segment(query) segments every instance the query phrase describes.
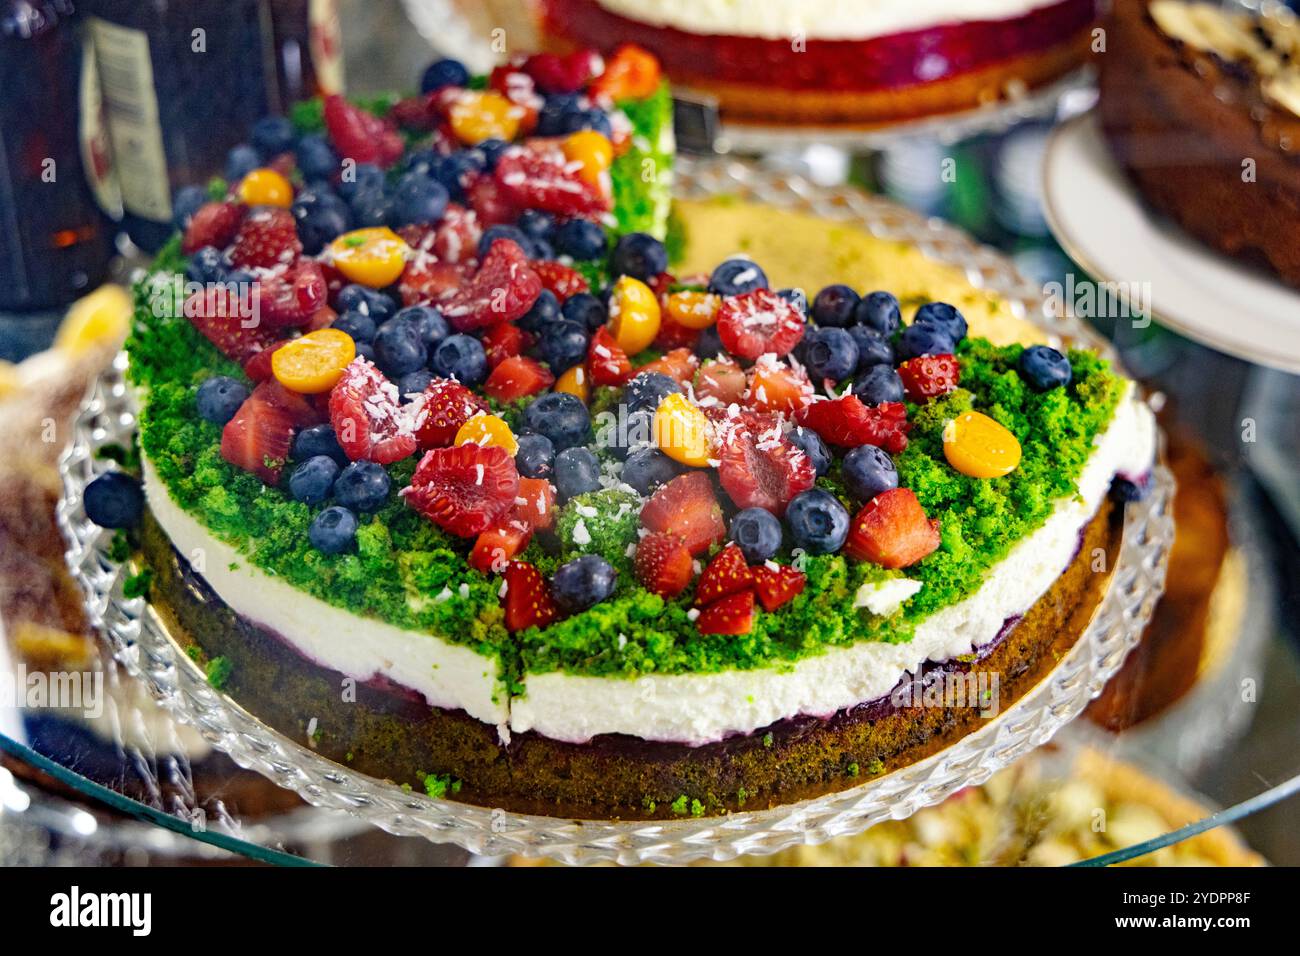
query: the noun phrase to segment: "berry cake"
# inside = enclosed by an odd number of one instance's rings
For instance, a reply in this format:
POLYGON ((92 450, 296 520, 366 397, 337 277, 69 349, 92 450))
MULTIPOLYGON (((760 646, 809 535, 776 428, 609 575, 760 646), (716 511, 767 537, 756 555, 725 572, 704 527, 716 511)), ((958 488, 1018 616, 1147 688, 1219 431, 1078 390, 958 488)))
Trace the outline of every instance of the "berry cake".
POLYGON ((577 818, 670 818, 768 806, 851 786, 949 744, 1035 684, 1079 636, 1104 588, 1118 536, 1108 493, 1140 494, 1153 459, 1154 424, 1129 383, 1095 353, 989 341, 954 304, 831 283, 812 296, 770 279, 759 261, 733 256, 687 268, 694 237, 711 233, 707 210, 662 242, 668 108, 652 57, 628 47, 606 62, 587 54, 527 58, 484 85, 447 60, 429 67, 421 97, 369 111, 336 99, 301 114, 220 199, 190 209, 181 238, 142 286, 128 353, 141 407, 139 437, 143 491, 114 471, 87 486, 87 514, 104 526, 129 526, 149 571, 149 598, 177 637, 240 705, 354 770, 480 805, 577 818), (474 100, 484 90, 541 91, 535 131, 502 128, 510 108, 474 100), (980 680, 981 694, 931 707, 925 692, 951 678, 980 680), (320 146, 358 162, 350 178, 302 168, 320 146), (250 321, 238 271, 254 279, 250 321), (301 130, 322 114, 327 135, 301 130))
POLYGON ((742 122, 874 125, 974 108, 1055 79, 1084 62, 1097 0, 757 0, 702 3, 685 0, 543 0, 547 33, 563 41, 600 46, 616 36, 653 50, 674 82, 715 96, 725 118, 742 122))

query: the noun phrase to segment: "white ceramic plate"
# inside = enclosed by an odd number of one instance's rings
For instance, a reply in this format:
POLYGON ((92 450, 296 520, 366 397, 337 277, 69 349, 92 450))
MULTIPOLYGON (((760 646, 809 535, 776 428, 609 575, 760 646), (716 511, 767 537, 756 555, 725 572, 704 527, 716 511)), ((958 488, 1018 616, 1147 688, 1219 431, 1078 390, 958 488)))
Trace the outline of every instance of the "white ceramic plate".
POLYGON ((1044 167, 1044 203, 1050 229, 1069 255, 1097 280, 1146 289, 1153 319, 1211 348, 1260 364, 1300 373, 1300 293, 1265 271, 1235 261, 1203 245, 1181 231, 1177 225, 1149 211, 1108 150, 1095 111, 1057 127, 1048 144, 1044 167))

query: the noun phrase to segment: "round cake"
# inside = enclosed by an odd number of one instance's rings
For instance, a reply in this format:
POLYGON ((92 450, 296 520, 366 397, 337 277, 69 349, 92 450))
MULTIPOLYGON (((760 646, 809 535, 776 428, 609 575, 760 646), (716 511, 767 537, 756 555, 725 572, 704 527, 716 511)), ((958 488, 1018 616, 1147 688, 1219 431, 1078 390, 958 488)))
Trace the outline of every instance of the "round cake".
POLYGON ((1294 57, 1300 46, 1300 24, 1289 10, 1277 8, 1267 15, 1186 0, 1116 0, 1107 31, 1109 50, 1097 58, 1100 69, 1100 118, 1112 151, 1148 203, 1204 243, 1220 251, 1269 268, 1290 285, 1300 285, 1300 253, 1289 239, 1300 216, 1300 71, 1294 57))
POLYGON ((1155 423, 1130 381, 1096 352, 1052 349, 1003 302, 911 248, 841 225, 731 200, 680 203, 667 222, 668 99, 645 52, 626 47, 610 60, 533 56, 480 80, 445 60, 429 68, 438 83, 415 104, 451 117, 426 129, 410 100, 362 112, 342 99, 299 112, 293 155, 323 138, 343 160, 405 128, 406 148, 365 156, 350 179, 308 183, 299 168, 254 169, 195 210, 139 289, 128 373, 139 400, 139 491, 117 470, 85 489, 91 520, 126 528, 146 567, 134 581, 215 684, 259 718, 352 769, 456 800, 568 818, 668 818, 766 807, 833 791, 914 762, 985 724, 1041 680, 1084 632, 1114 567, 1122 502, 1143 494, 1154 458, 1155 423), (533 128, 501 126, 505 107, 480 91, 528 87, 550 88, 533 128), (315 231, 320 204, 339 212, 336 237, 315 231), (384 227, 356 222, 391 197, 384 227), (260 316, 242 309, 243 269, 260 316))
POLYGON ((1088 52, 1088 33, 1097 13, 1095 0, 819 0, 765 0, 761 2, 629 0, 544 0, 545 20, 549 34, 580 44, 605 47, 616 38, 646 47, 660 58, 673 83, 717 97, 724 118, 742 122, 870 126, 963 110, 994 102, 1057 78, 1082 63, 1088 52))

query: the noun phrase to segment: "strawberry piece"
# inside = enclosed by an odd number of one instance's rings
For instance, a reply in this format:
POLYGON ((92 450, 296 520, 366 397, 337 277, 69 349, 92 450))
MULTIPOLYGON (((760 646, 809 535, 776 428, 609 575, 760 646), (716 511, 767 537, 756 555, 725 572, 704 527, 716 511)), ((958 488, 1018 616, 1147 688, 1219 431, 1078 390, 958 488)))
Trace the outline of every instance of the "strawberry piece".
MULTIPOLYGON (((304 332, 316 331, 331 326, 338 317, 338 312, 327 303, 321 306, 313 313, 302 327, 304 332)), ((326 285, 326 293, 328 296, 328 286, 326 285)))
POLYGON ((806 574, 790 566, 778 565, 774 568, 762 563, 752 569, 754 591, 766 611, 773 612, 803 592, 806 582, 806 574))
POLYGON ((518 217, 520 209, 491 174, 481 174, 470 182, 466 189, 466 197, 469 204, 483 228, 500 224, 513 224, 518 217))
POLYGON ((435 106, 437 90, 432 92, 404 98, 393 104, 388 113, 388 119, 401 128, 421 132, 432 132, 438 124, 440 116, 435 106))
POLYGON ((348 102, 343 96, 335 94, 326 97, 324 103, 324 119, 330 138, 341 157, 350 158, 359 163, 372 163, 385 168, 400 158, 404 150, 404 140, 393 124, 348 102))
POLYGON ((797 495, 812 488, 816 478, 816 471, 808 456, 788 440, 739 428, 734 430, 720 451, 719 478, 723 488, 738 508, 760 507, 779 517, 783 515, 790 501, 797 495))
POLYGON ((764 355, 756 362, 751 372, 745 400, 750 407, 761 411, 775 413, 792 413, 812 402, 814 390, 803 371, 788 366, 773 357, 764 355))
POLYGON ((660 326, 653 343, 654 347, 663 351, 668 351, 681 348, 693 350, 697 343, 701 330, 689 328, 680 324, 671 318, 665 311, 661 316, 660 326))
POLYGON ((182 252, 188 255, 205 246, 211 246, 223 250, 233 239, 247 209, 242 205, 230 202, 208 202, 200 206, 191 217, 182 239, 182 252))
POLYGON ((291 212, 284 208, 264 207, 255 210, 245 217, 239 227, 230 256, 233 265, 242 268, 271 268, 290 265, 301 255, 303 247, 297 235, 296 222, 291 212))
POLYGON ((514 510, 519 478, 513 459, 503 447, 485 446, 469 444, 428 450, 421 460, 408 486, 401 493, 415 510, 449 533, 463 537, 475 537, 493 526, 514 510))
POLYGON ((223 459, 235 466, 256 475, 267 485, 277 485, 290 450, 294 431, 294 418, 287 409, 269 400, 266 395, 254 391, 244 402, 223 428, 220 449, 223 459))
POLYGON ((297 429, 323 423, 327 418, 327 411, 323 411, 314 401, 315 396, 308 396, 290 390, 272 378, 259 383, 252 394, 259 396, 261 400, 283 410, 290 416, 293 424, 297 429))
POLYGON ((696 622, 699 633, 707 635, 741 635, 750 633, 752 629, 755 598, 752 590, 746 590, 721 599, 703 610, 696 622))
POLYGON ((329 417, 340 445, 351 461, 365 459, 387 464, 406 458, 416 450, 417 444, 410 419, 400 404, 397 386, 389 381, 379 369, 363 357, 357 357, 347 368, 329 394, 329 417))
POLYGON ((752 574, 738 545, 733 542, 723 548, 709 563, 702 574, 696 589, 694 603, 698 608, 710 605, 722 598, 749 589, 752 585, 752 574))
POLYGON ((667 375, 683 385, 692 381, 699 364, 699 360, 689 348, 678 348, 670 351, 653 361, 637 369, 637 373, 648 372, 659 372, 667 375))
POLYGON ((260 315, 264 322, 272 328, 301 327, 313 321, 318 311, 326 307, 327 287, 324 273, 316 262, 303 260, 298 262, 281 275, 272 273, 257 281, 260 315))
POLYGON ((405 306, 441 302, 449 298, 468 278, 466 264, 439 261, 431 256, 418 256, 407 263, 398 282, 398 291, 405 306))
POLYGON ((419 448, 426 449, 450 445, 461 427, 474 415, 488 410, 482 399, 467 387, 452 380, 435 378, 413 405, 413 427, 419 448))
MULTIPOLYGON (((449 203, 434 233, 431 249, 440 261, 454 263, 467 262, 477 258, 477 249, 482 234, 477 213, 456 203, 449 203)), ((412 244, 412 248, 421 249, 420 245, 412 244)))
POLYGON ((520 146, 513 146, 506 149, 499 158, 493 176, 503 195, 516 207, 538 209, 566 217, 595 218, 613 208, 611 198, 603 194, 566 161, 562 153, 551 150, 544 152, 520 146))
POLYGON ((957 387, 960 379, 960 364, 952 354, 938 354, 918 357, 905 361, 899 365, 897 370, 908 398, 917 403, 922 403, 931 398, 948 393, 957 387))
POLYGON ((813 429, 826 442, 843 447, 857 447, 864 444, 877 445, 894 455, 906 449, 909 424, 906 420, 906 409, 901 403, 885 403, 872 407, 865 406, 855 395, 848 395, 835 400, 815 401, 802 409, 795 415, 797 424, 813 429))
POLYGON ((489 376, 483 387, 485 393, 499 402, 512 402, 523 397, 536 394, 552 385, 555 380, 551 372, 534 359, 523 356, 512 356, 501 361, 489 376))
POLYGON ((552 598, 546 581, 534 566, 525 562, 511 561, 505 571, 505 588, 504 623, 509 631, 518 631, 530 627, 545 627, 559 619, 561 611, 552 598))
POLYGON ((746 373, 737 364, 729 359, 720 359, 702 365, 695 377, 694 392, 701 405, 712 405, 727 406, 741 401, 747 386, 746 373))
POLYGON ((271 378, 272 370, 271 358, 278 349, 287 343, 287 340, 270 344, 254 354, 243 363, 244 374, 254 383, 260 383, 271 378))
POLYGON ((529 264, 541 281, 544 288, 552 292, 561 303, 576 293, 589 291, 589 284, 586 278, 575 269, 553 260, 534 260, 529 264))
POLYGON ((218 285, 195 291, 183 304, 182 311, 184 316, 227 357, 241 364, 277 340, 276 332, 260 321, 255 297, 246 290, 242 291, 234 286, 218 285))
POLYGON ((521 67, 542 92, 549 94, 578 92, 603 71, 604 65, 602 58, 594 50, 580 49, 563 56, 553 53, 539 53, 528 56, 521 67))
POLYGON ((693 560, 690 552, 678 536, 661 533, 653 533, 645 536, 638 543, 634 560, 634 568, 637 579, 646 589, 667 599, 675 597, 689 585, 693 574, 693 560))
POLYGON ((591 382, 598 386, 621 386, 632 376, 633 370, 632 364, 625 351, 618 343, 607 327, 602 326, 593 335, 590 342, 588 356, 588 366, 591 382))
POLYGON ((693 555, 699 555, 725 538, 726 528, 721 509, 707 475, 701 471, 694 471, 678 477, 661 486, 643 507, 640 516, 643 525, 651 531, 671 534, 680 538, 693 555))
POLYGON ((532 536, 533 525, 511 512, 506 518, 479 534, 468 556, 469 565, 486 574, 504 572, 510 561, 526 547, 532 536))
POLYGON ((530 343, 531 337, 512 323, 501 323, 488 328, 481 339, 490 369, 494 369, 508 358, 519 356, 530 343))
POLYGON ((717 312, 717 328, 721 342, 728 352, 742 359, 755 360, 765 353, 772 353, 778 357, 786 355, 798 344, 804 334, 804 319, 797 307, 770 290, 761 288, 744 294, 724 298, 717 312))
POLYGON ((868 561, 890 569, 910 567, 937 549, 940 543, 939 521, 928 518, 913 491, 905 488, 894 488, 881 493, 865 505, 853 519, 843 552, 858 560, 868 561))
POLYGON ((508 239, 494 240, 474 277, 448 297, 441 311, 453 327, 462 332, 504 322, 514 322, 528 312, 542 290, 541 281, 532 269, 518 244, 508 239))
POLYGON ((546 479, 519 477, 519 493, 516 503, 515 515, 530 524, 534 530, 549 530, 554 524, 554 512, 556 493, 554 486, 546 479))

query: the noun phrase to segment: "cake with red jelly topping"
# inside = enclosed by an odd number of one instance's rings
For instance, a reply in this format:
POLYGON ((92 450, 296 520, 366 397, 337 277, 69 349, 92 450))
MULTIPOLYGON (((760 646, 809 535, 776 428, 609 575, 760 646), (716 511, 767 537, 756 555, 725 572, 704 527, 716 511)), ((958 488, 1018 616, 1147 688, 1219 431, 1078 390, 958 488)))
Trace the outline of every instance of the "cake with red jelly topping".
POLYGON ((741 122, 874 125, 969 109, 1056 79, 1083 63, 1097 9, 1096 0, 758 0, 754 2, 666 0, 544 0, 544 21, 549 34, 563 41, 600 46, 615 38, 643 46, 656 54, 674 83, 717 97, 724 117, 741 122))
MULTIPOLYGON (((117 469, 86 488, 91 520, 127 531, 148 569, 148 596, 175 636, 253 715, 357 771, 481 805, 578 818, 659 818, 770 806, 843 788, 909 763, 967 734, 1034 685, 1077 640, 1105 588, 1118 533, 1111 494, 1140 495, 1153 455, 1153 421, 1128 380, 1096 353, 990 339, 1002 308, 918 257, 893 276, 901 288, 952 290, 951 302, 830 283, 810 296, 786 279, 817 242, 808 224, 788 223, 783 254, 765 262, 733 255, 685 265, 740 207, 685 204, 666 245, 669 104, 652 57, 626 47, 607 60, 586 52, 525 58, 480 79, 448 60, 429 67, 420 96, 361 107, 339 99, 299 110, 282 146, 181 214, 182 235, 139 286, 128 373, 138 396, 141 489, 117 469), (952 680, 982 689, 963 702, 929 694, 952 680)), ((902 254, 895 246, 831 225, 844 269, 902 254)), ((764 250, 780 214, 756 208, 745 247, 764 250)))

